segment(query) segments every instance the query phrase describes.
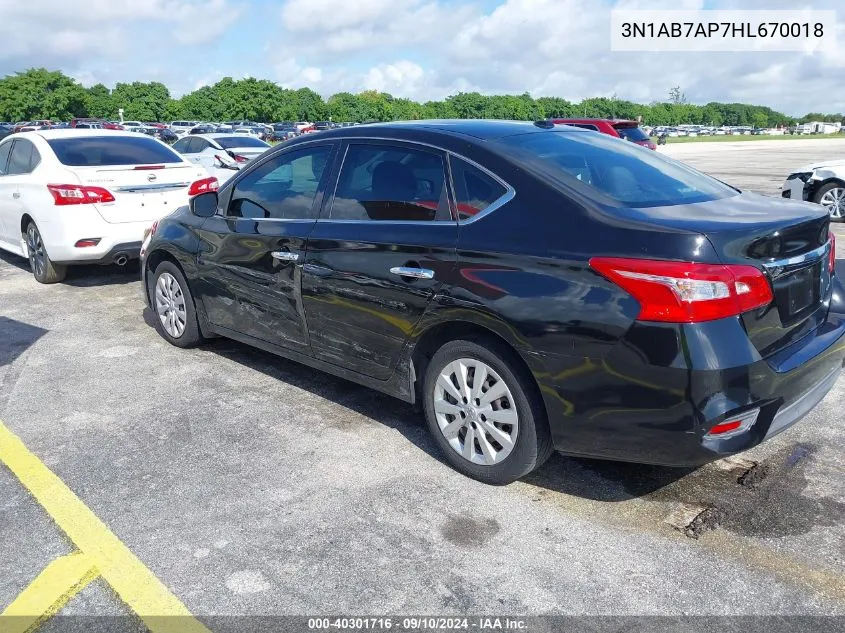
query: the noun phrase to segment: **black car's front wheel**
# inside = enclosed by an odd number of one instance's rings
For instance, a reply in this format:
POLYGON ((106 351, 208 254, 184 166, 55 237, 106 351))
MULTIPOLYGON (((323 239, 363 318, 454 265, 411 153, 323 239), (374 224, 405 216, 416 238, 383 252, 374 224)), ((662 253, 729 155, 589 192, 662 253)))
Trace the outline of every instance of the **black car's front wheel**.
POLYGON ((529 473, 546 461, 551 451, 549 432, 541 399, 532 386, 530 376, 514 361, 512 353, 491 341, 458 340, 447 343, 436 352, 427 366, 423 389, 424 409, 429 428, 450 464, 465 475, 486 483, 499 485, 510 483, 529 473))
POLYGON ((182 273, 176 265, 168 261, 164 261, 155 269, 150 291, 152 308, 156 317, 155 322, 156 328, 160 335, 173 345, 185 348, 198 344, 203 338, 200 332, 193 300, 189 287, 182 273))

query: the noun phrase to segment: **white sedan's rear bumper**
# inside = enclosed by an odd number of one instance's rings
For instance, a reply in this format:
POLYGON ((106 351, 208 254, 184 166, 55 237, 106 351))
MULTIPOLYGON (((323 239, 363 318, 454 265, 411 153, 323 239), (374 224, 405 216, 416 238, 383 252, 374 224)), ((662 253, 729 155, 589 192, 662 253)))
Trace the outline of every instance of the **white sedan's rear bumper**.
POLYGON ((118 223, 108 223, 92 208, 80 207, 66 207, 66 212, 75 214, 74 222, 59 222, 39 221, 38 225, 46 251, 51 260, 57 263, 110 263, 123 253, 129 259, 137 258, 139 253, 145 230, 152 226, 153 220, 118 223), (99 239, 95 246, 76 247, 77 241, 99 239))

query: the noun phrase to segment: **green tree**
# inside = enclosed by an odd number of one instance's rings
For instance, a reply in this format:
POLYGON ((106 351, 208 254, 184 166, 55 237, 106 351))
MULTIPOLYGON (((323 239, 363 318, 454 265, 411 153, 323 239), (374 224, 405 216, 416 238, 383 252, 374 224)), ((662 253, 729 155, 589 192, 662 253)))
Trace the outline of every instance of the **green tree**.
POLYGON ((59 71, 49 71, 43 68, 38 68, 15 73, 0 80, 0 116, 5 120, 17 121, 22 120, 45 119, 66 120, 76 116, 84 116, 87 112, 86 90, 79 84, 59 71))
POLYGON ((89 116, 98 118, 111 119, 117 117, 117 109, 114 105, 110 90, 104 84, 98 83, 88 89, 86 94, 87 112, 89 116))
POLYGON ((159 82, 135 82, 131 83, 117 83, 115 88, 112 92, 112 99, 116 108, 122 108, 124 112, 124 118, 128 120, 158 121, 164 118, 170 99, 170 93, 166 86, 159 82))

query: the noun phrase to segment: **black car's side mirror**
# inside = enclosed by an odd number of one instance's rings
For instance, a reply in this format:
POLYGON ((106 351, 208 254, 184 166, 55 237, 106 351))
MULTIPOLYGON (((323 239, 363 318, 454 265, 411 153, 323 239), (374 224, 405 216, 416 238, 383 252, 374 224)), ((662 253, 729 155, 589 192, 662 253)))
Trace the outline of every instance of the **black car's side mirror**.
POLYGON ((209 191, 197 195, 189 200, 189 208, 194 215, 204 218, 211 217, 216 213, 218 205, 218 195, 216 191, 209 191))

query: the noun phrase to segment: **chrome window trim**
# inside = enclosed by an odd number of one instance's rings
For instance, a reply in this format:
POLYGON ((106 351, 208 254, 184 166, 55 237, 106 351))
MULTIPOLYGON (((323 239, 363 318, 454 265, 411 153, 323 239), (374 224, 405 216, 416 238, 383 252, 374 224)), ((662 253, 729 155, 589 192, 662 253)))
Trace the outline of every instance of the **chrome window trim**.
MULTIPOLYGON (((451 160, 452 155, 478 169, 501 184, 506 190, 504 194, 495 200, 482 211, 468 219, 464 220, 458 219, 458 224, 463 225, 470 224, 491 213, 513 200, 516 194, 515 189, 508 183, 485 167, 474 161, 454 152, 446 152, 451 160)), ((450 165, 450 177, 451 175, 451 163, 450 165)))

